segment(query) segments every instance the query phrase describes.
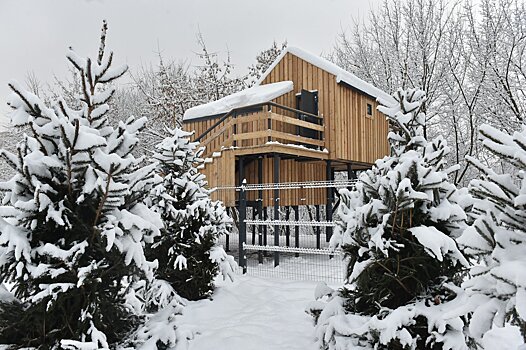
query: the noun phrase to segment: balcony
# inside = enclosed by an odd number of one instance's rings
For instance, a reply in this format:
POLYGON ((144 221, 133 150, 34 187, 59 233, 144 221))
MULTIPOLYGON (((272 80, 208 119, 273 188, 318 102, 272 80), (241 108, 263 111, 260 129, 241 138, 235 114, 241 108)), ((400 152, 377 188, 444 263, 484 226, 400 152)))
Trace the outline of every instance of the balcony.
POLYGON ((239 154, 256 154, 272 152, 273 149, 288 150, 284 153, 303 155, 307 153, 326 154, 324 136, 323 118, 319 116, 271 102, 254 105, 232 110, 217 120, 200 135, 196 137, 194 141, 199 141, 206 149, 204 156, 209 158, 213 153, 226 149, 237 149, 239 154))

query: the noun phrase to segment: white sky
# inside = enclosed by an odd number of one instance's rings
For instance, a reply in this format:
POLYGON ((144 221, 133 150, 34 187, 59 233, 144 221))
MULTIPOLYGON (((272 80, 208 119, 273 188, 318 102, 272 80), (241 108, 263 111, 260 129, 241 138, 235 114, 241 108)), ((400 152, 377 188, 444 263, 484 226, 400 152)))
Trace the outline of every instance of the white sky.
POLYGON ((328 53, 333 46, 338 33, 351 27, 353 18, 365 18, 369 9, 379 0, 220 0, 90 0, 0 0, 0 120, 7 110, 5 102, 8 93, 7 82, 13 78, 23 83, 28 72, 33 71, 42 82, 51 81, 53 74, 64 76, 67 69, 65 55, 66 47, 71 46, 82 56, 95 56, 102 19, 108 19, 109 29, 107 46, 114 51, 116 63, 127 63, 132 71, 144 63, 156 62, 156 53, 158 44, 165 58, 179 60, 195 60, 195 53, 199 48, 196 42, 196 34, 200 29, 210 51, 224 53, 230 51, 233 63, 242 69, 253 63, 255 55, 260 51, 269 47, 274 39, 279 43, 286 39, 290 45, 300 47, 317 54, 328 53))

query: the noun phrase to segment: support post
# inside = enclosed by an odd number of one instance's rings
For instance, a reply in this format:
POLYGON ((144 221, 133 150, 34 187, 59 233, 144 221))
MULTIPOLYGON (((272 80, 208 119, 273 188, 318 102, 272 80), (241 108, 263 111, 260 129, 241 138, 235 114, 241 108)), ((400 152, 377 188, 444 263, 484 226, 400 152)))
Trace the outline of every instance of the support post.
POLYGON ((247 267, 243 244, 246 242, 246 221, 245 223, 246 215, 246 192, 244 188, 245 183, 244 166, 244 158, 240 157, 238 162, 239 172, 239 181, 240 185, 239 198, 239 266, 242 268, 243 274, 247 272, 247 267))
MULTIPOLYGON (((280 162, 280 158, 279 154, 275 153, 273 159, 274 164, 273 168, 273 180, 274 184, 278 184, 279 182, 280 162)), ((274 189, 274 220, 279 220, 279 190, 276 185, 274 189)), ((274 245, 279 247, 279 225, 274 225, 274 245)), ((274 252, 274 265, 275 267, 279 265, 279 252, 274 252)))
MULTIPOLYGON (((327 189, 326 215, 326 221, 332 221, 333 212, 333 206, 332 208, 333 200, 333 187, 328 186, 327 189)), ((330 160, 326 160, 326 177, 327 181, 332 181, 333 179, 333 174, 330 160)), ((326 229, 326 242, 330 242, 329 241, 332 235, 332 227, 327 226, 326 229)))
MULTIPOLYGON (((256 215, 257 201, 256 202, 252 202, 250 206, 251 210, 251 219, 254 220, 256 219, 256 215)), ((256 235, 257 227, 251 225, 252 228, 251 233, 251 244, 254 245, 256 244, 256 235)))
MULTIPOLYGON (((268 245, 268 241, 267 236, 268 238, 268 229, 266 224, 263 229, 263 245, 268 245)), ((263 210, 263 218, 266 222, 268 219, 268 211, 267 207, 264 207, 263 210)), ((265 256, 267 256, 266 252, 265 251, 265 256)))
MULTIPOLYGON (((348 180, 356 180, 357 178, 356 173, 352 168, 352 163, 348 163, 350 164, 347 164, 347 170, 348 180)), ((350 186, 349 185, 348 190, 350 190, 353 188, 350 186)))
MULTIPOLYGON (((320 239, 321 233, 321 229, 318 225, 316 228, 316 247, 317 249, 321 249, 321 237, 320 239)), ((319 222, 320 220, 320 205, 317 205, 315 206, 316 210, 316 221, 319 222)))
MULTIPOLYGON (((228 252, 230 252, 230 236, 228 233, 226 236, 226 241, 225 243, 226 247, 225 251, 228 252)), ((228 214, 229 212, 230 217, 234 218, 234 222, 235 220, 235 208, 232 207, 228 207, 227 210, 228 214)))
MULTIPOLYGON (((263 207, 263 191, 261 188, 258 192, 257 210, 258 212, 258 219, 262 221, 263 207)), ((258 183, 260 186, 263 182, 263 158, 259 156, 258 161, 258 183)), ((263 231, 264 225, 259 225, 258 230, 258 245, 262 246, 263 242, 263 231)), ((263 262, 263 256, 262 251, 258 251, 258 261, 261 265, 263 262)))
MULTIPOLYGON (((295 227, 295 247, 298 248, 299 248, 299 232, 300 228, 297 224, 295 227)), ((295 213, 295 221, 298 222, 299 220, 299 208, 298 206, 294 206, 293 208, 295 213)), ((294 256, 299 257, 299 255, 297 252, 294 256)))

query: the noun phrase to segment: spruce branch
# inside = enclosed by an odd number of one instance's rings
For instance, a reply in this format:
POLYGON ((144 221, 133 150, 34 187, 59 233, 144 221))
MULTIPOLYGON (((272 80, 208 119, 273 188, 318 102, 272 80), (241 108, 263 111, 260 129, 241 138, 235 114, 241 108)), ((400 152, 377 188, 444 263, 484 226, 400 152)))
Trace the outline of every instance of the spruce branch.
POLYGON ((97 61, 99 65, 101 65, 104 54, 106 37, 108 27, 107 22, 104 18, 101 30, 100 43, 97 61))

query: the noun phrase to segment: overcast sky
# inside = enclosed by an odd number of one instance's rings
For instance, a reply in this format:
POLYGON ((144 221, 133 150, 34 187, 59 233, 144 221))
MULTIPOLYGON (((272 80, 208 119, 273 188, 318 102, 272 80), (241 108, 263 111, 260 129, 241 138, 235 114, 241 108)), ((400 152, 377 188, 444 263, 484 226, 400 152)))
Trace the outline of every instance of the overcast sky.
POLYGON ((23 82, 31 70, 42 82, 51 81, 53 74, 64 77, 67 70, 65 55, 67 46, 71 46, 82 56, 96 54, 102 19, 107 19, 109 26, 107 46, 115 51, 115 63, 127 63, 132 71, 144 63, 155 63, 158 46, 164 57, 177 60, 196 60, 195 54, 199 49, 196 40, 196 33, 200 30, 210 50, 224 53, 230 51, 233 63, 242 69, 253 63, 256 54, 271 45, 273 40, 280 42, 287 40, 289 45, 301 47, 316 54, 328 53, 333 46, 338 33, 351 27, 353 18, 364 18, 378 0, 266 0, 262 1, 246 0, 150 0, 0 0, 0 115, 6 112, 5 101, 8 93, 7 82, 12 79, 23 82))

